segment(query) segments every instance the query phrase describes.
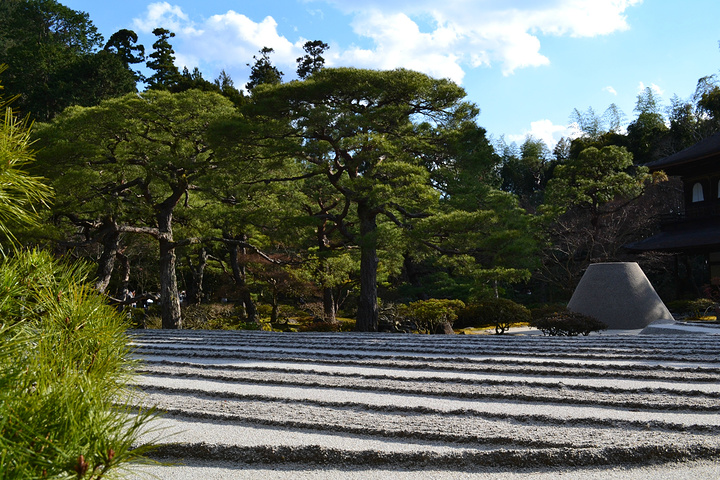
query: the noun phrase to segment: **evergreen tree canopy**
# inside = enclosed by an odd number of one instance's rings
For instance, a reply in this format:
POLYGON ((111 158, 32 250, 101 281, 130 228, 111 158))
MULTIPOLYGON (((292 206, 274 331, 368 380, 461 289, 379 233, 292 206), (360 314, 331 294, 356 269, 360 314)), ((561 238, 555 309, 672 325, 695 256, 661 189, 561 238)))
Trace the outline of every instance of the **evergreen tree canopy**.
POLYGON ((230 101, 218 94, 193 90, 174 94, 166 91, 152 91, 106 100, 96 107, 68 109, 54 121, 40 130, 39 135, 46 147, 37 155, 42 167, 54 181, 57 191, 62 192, 55 207, 58 214, 82 217, 89 223, 102 223, 112 232, 127 232, 148 235, 158 242, 160 254, 161 303, 164 328, 178 328, 181 322, 175 271, 175 248, 179 245, 173 235, 174 219, 180 216, 180 210, 190 208, 196 184, 204 175, 218 175, 220 160, 208 143, 207 131, 211 122, 230 117, 235 110, 230 101))
POLYGON ((377 71, 343 68, 321 70, 305 81, 276 85, 262 85, 255 88, 252 102, 244 112, 251 123, 247 128, 260 138, 266 138, 267 151, 293 158, 305 168, 309 175, 320 175, 356 209, 358 228, 352 235, 352 239, 361 249, 360 298, 357 329, 365 331, 377 330, 378 216, 384 216, 399 226, 422 214, 438 201, 438 191, 433 188, 427 164, 428 158, 448 157, 446 152, 453 136, 467 122, 473 122, 478 110, 462 101, 465 94, 462 88, 447 80, 437 80, 420 73, 405 70, 377 71))
POLYGON ((618 205, 612 203, 616 200, 629 200, 637 198, 643 191, 645 184, 651 178, 646 167, 633 167, 633 157, 624 147, 608 146, 601 149, 593 147, 587 148, 577 157, 555 168, 555 176, 548 184, 546 206, 554 209, 557 214, 574 206, 588 210, 591 214, 591 222, 594 228, 600 228, 600 218, 618 209, 618 205))
MULTIPOLYGON (((105 45, 104 50, 111 52, 119 57, 126 69, 130 69, 130 65, 137 64, 145 61, 145 50, 143 45, 137 44, 138 36, 133 30, 121 29, 113 34, 105 45)), ((139 72, 133 72, 136 80, 142 80, 143 78, 139 72)))

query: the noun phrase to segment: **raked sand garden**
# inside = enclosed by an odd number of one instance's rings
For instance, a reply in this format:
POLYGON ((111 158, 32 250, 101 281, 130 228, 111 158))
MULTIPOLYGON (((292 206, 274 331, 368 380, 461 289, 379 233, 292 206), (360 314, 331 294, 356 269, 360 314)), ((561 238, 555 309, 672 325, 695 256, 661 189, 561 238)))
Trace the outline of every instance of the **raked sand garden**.
POLYGON ((240 479, 273 478, 351 479, 559 478, 573 479, 720 478, 720 335, 646 335, 613 333, 571 338, 547 337, 539 335, 464 335, 444 336, 342 333, 290 333, 148 330, 131 334, 136 355, 143 360, 135 404, 156 407, 163 413, 144 440, 163 443, 154 456, 166 466, 135 466, 136 478, 185 479, 240 479))

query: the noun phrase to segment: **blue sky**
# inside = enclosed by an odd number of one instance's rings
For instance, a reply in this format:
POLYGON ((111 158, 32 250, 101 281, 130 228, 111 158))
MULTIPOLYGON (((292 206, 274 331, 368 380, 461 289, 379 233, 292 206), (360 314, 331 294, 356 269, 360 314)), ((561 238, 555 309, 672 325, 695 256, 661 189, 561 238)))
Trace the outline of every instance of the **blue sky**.
POLYGON ((478 121, 493 137, 521 143, 528 134, 552 144, 561 137, 571 135, 570 115, 575 108, 584 112, 590 107, 600 115, 614 102, 631 122, 637 95, 642 88, 651 87, 666 106, 674 94, 687 99, 694 91, 698 78, 720 72, 720 0, 450 0, 167 0, 125 0, 118 2, 91 0, 58 0, 69 8, 86 12, 106 39, 121 27, 135 30, 148 54, 155 39, 151 32, 158 25, 176 33, 173 43, 178 66, 198 67, 209 81, 225 68, 239 88, 246 83, 252 58, 264 45, 276 49, 271 60, 284 72, 286 81, 295 77, 296 61, 306 40, 321 40, 331 45, 325 56, 327 65, 382 69, 402 67, 421 71, 436 77, 451 78, 465 88, 469 99, 482 109, 478 121))

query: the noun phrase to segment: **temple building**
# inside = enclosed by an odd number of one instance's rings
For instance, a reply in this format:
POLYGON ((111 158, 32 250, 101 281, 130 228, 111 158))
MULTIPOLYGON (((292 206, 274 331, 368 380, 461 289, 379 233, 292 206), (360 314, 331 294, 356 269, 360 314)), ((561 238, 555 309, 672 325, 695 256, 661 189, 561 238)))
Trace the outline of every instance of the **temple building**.
POLYGON ((646 239, 625 246, 632 251, 653 251, 705 256, 708 268, 704 276, 707 284, 714 278, 720 279, 720 132, 686 149, 672 155, 645 165, 652 171, 664 171, 667 175, 680 177, 683 187, 684 209, 678 212, 667 212, 662 219, 660 232, 646 239))

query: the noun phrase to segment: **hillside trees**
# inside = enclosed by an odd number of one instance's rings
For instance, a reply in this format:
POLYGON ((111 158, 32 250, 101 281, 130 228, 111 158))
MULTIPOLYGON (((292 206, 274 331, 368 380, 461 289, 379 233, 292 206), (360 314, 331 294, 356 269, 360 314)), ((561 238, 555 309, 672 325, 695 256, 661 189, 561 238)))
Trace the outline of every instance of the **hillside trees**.
POLYGON ((697 83, 696 89, 692 97, 686 100, 675 96, 671 99, 671 105, 668 117, 670 127, 669 132, 670 142, 668 153, 673 153, 689 147, 720 130, 720 86, 718 86, 717 77, 713 75, 700 78, 697 83))
POLYGON ((716 74, 699 79, 694 96, 701 119, 701 127, 707 132, 714 132, 720 129, 720 88, 716 74))
POLYGON ((272 135, 259 134, 259 138, 268 138, 267 148, 282 149, 285 155, 298 161, 306 168, 308 176, 320 175, 353 206, 359 227, 350 233, 353 243, 360 246, 360 297, 358 307, 357 328, 362 331, 377 331, 378 216, 385 216, 400 225, 413 217, 421 216, 439 197, 432 187, 428 171, 422 163, 421 154, 429 149, 440 148, 448 134, 464 122, 473 120, 476 111, 460 100, 465 96, 463 90, 452 82, 432 79, 420 73, 403 70, 377 71, 350 69, 324 69, 314 74, 308 80, 254 89, 252 105, 245 111, 258 133, 262 129, 272 135))
POLYGON ((551 161, 549 149, 543 141, 528 137, 520 147, 518 151, 514 151, 509 145, 501 145, 502 163, 500 170, 502 181, 501 189, 517 195, 522 205, 529 211, 534 211, 542 202, 542 193, 548 180, 551 176, 555 162, 551 161))
POLYGON ((650 175, 645 167, 633 165, 633 156, 623 147, 611 145, 600 148, 589 147, 582 151, 579 156, 571 158, 555 169, 555 177, 548 183, 544 207, 545 231, 551 244, 545 251, 545 280, 571 292, 580 273, 590 261, 608 261, 617 260, 618 251, 623 244, 633 240, 631 233, 639 234, 654 217, 645 204, 641 209, 639 200, 651 184, 666 180, 661 173, 650 175))
MULTIPOLYGON (((431 261, 447 273, 442 282, 446 288, 455 281, 461 290, 464 283, 469 290, 463 298, 477 298, 489 295, 498 296, 500 285, 520 282, 527 279, 534 264, 536 246, 530 228, 531 217, 519 206, 516 196, 498 189, 503 179, 498 174, 501 158, 487 140, 485 130, 472 123, 465 122, 455 129, 452 136, 446 137, 446 146, 425 155, 434 186, 440 193, 440 199, 430 215, 417 221, 410 234, 424 249, 418 249, 410 256, 431 261)), ((451 292, 447 291, 436 295, 446 296, 451 292)))
MULTIPOLYGON (((134 31, 126 29, 121 29, 113 34, 106 43, 104 50, 116 54, 127 70, 130 70, 132 65, 145 61, 145 50, 143 45, 137 44, 138 36, 134 31)), ((136 81, 142 80, 143 76, 138 71, 133 71, 133 75, 136 81)))
POLYGON ((303 267, 308 276, 318 285, 321 290, 323 309, 323 320, 328 323, 335 323, 336 314, 343 297, 343 288, 351 284, 350 273, 357 271, 357 261, 348 247, 352 237, 349 231, 355 221, 353 213, 350 208, 351 202, 323 179, 317 175, 302 180, 301 190, 302 194, 302 210, 311 230, 307 234, 305 246, 306 252, 303 259, 303 267))
POLYGON ((633 167, 633 157, 625 148, 613 146, 608 146, 601 149, 590 147, 582 151, 578 158, 571 159, 556 168, 555 177, 549 182, 547 191, 548 199, 547 206, 555 208, 562 212, 575 205, 590 212, 590 222, 594 229, 601 229, 601 218, 618 210, 622 206, 611 203, 619 197, 630 201, 642 195, 645 182, 649 180, 649 175, 646 167, 633 167))
POLYGON ((298 187, 291 180, 266 182, 267 178, 278 178, 298 173, 282 157, 275 159, 261 159, 253 145, 225 141, 216 135, 213 144, 218 154, 228 159, 230 168, 218 171, 197 180, 198 192, 204 203, 203 216, 207 225, 203 236, 221 247, 215 248, 215 255, 226 264, 235 288, 233 294, 239 298, 248 322, 257 322, 257 309, 251 294, 251 275, 264 265, 272 264, 280 270, 285 264, 297 262, 302 223, 299 218, 303 216, 300 206, 303 199, 298 187))
POLYGON ((53 122, 42 127, 38 133, 45 147, 40 153, 41 168, 54 180, 53 184, 61 194, 55 207, 55 215, 64 215, 83 225, 103 227, 95 230, 117 248, 119 233, 138 233, 148 235, 156 240, 159 250, 162 319, 164 328, 180 328, 181 320, 176 274, 176 247, 188 243, 189 239, 177 240, 173 233, 174 219, 179 213, 191 207, 197 183, 202 176, 215 174, 226 166, 209 146, 206 136, 210 122, 232 115, 234 107, 228 100, 217 94, 190 90, 176 94, 160 90, 108 100, 96 107, 69 109, 53 122))
POLYGON ((8 0, 0 3, 0 57, 10 68, 3 80, 7 92, 11 95, 21 95, 14 107, 40 121, 47 121, 70 105, 92 106, 104 99, 136 91, 134 73, 123 63, 126 58, 107 50, 102 50, 103 39, 86 13, 73 10, 53 0, 28 1, 24 0, 8 0))
POLYGON ((638 95, 635 109, 638 113, 637 118, 627 126, 628 149, 633 155, 634 164, 644 164, 656 160, 664 154, 669 154, 667 148, 663 149, 663 145, 667 142, 667 135, 669 130, 665 123, 665 118, 661 112, 659 102, 651 88, 649 86, 638 95))

